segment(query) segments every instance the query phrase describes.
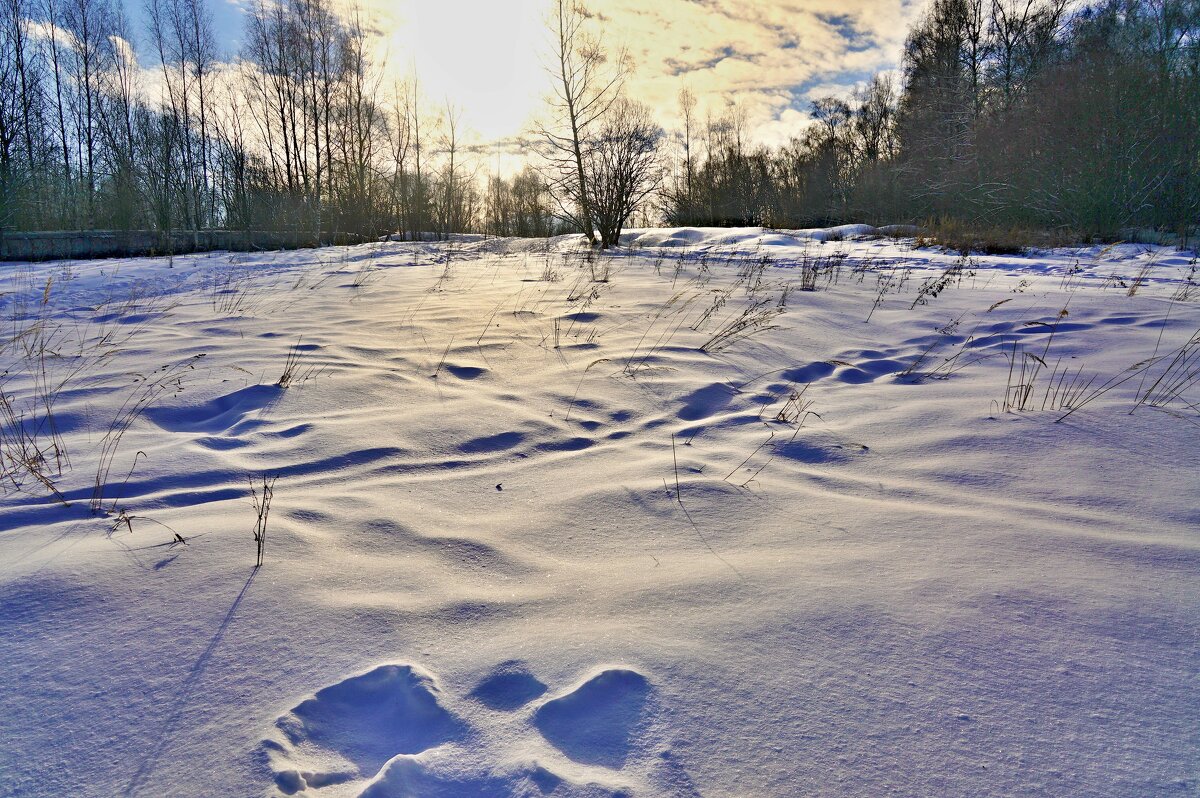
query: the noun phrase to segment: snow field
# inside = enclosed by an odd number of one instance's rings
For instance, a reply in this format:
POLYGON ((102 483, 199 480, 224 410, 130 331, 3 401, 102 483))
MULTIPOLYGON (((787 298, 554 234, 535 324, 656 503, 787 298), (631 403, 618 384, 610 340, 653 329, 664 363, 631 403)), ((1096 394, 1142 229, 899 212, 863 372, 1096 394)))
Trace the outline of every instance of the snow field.
POLYGON ((6 296, 5 394, 45 447, 57 439, 66 461, 47 464, 62 501, 26 472, 0 503, 0 795, 614 796, 857 795, 1178 795, 1200 791, 1197 689, 1200 439, 1188 347, 1200 327, 1200 294, 1187 293, 1194 258, 1165 249, 1125 246, 965 259, 850 226, 829 231, 633 230, 616 253, 587 257, 575 241, 478 240, 12 267, 6 296), (248 478, 277 474, 264 567, 255 571, 248 478), (53 433, 37 401, 53 385, 53 433))

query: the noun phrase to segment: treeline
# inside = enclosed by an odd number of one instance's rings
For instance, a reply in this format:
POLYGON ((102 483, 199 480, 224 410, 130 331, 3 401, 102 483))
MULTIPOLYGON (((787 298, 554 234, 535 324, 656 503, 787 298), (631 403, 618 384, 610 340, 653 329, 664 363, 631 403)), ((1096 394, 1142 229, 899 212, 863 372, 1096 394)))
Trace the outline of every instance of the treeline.
POLYGON ((220 53, 206 0, 146 0, 142 26, 135 30, 119 4, 109 0, 2 0, 0 7, 0 230, 275 230, 377 234, 384 231, 452 233, 484 226, 495 233, 536 235, 548 232, 552 217, 544 183, 531 172, 483 187, 463 144, 462 127, 454 107, 431 108, 412 83, 384 86, 382 65, 372 61, 366 28, 357 17, 336 13, 331 0, 260 0, 248 8, 244 49, 239 53, 220 53), (153 66, 140 66, 133 47, 139 38, 156 56, 153 66))
POLYGON ((599 19, 576 0, 551 2, 552 96, 527 148, 541 156, 511 179, 484 175, 454 105, 433 106, 414 81, 391 85, 373 55, 367 25, 329 0, 251 0, 241 53, 221 53, 206 0, 147 0, 136 30, 116 0, 0 0, 0 230, 114 229, 174 232, 213 229, 361 234, 485 232, 498 235, 542 236, 574 228, 602 247, 614 244, 631 216, 655 213, 671 224, 806 226, 854 221, 921 222, 931 219, 1048 228, 1109 236, 1130 225, 1185 229, 1200 218, 1200 7, 1195 0, 1108 0, 1079 10, 1063 0, 937 0, 909 35, 899 80, 878 76, 849 97, 816 100, 809 129, 782 148, 753 146, 746 120, 737 109, 700 119, 695 96, 683 92, 674 148, 650 110, 626 94, 627 58, 603 46, 599 19), (151 65, 138 64, 134 41, 153 54, 151 65))
POLYGON ((699 124, 692 96, 682 94, 678 165, 664 206, 667 219, 675 224, 808 226, 853 221, 914 221, 952 219, 971 224, 1069 229, 1080 234, 1110 236, 1131 225, 1183 230, 1200 222, 1200 5, 1191 0, 1111 0, 1072 11, 1065 0, 937 0, 907 38, 900 87, 879 76, 848 100, 831 97, 813 103, 814 125, 784 148, 771 150, 746 144, 744 123, 735 112, 699 124))

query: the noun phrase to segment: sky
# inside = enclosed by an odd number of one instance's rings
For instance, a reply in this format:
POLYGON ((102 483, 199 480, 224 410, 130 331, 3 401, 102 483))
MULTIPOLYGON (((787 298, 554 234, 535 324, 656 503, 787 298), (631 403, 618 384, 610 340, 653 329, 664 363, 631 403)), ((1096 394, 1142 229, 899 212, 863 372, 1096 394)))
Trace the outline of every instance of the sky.
MULTIPOLYGON (((586 0, 609 46, 627 48, 635 68, 627 87, 634 96, 655 107, 658 120, 669 127, 677 123, 678 91, 687 86, 697 98, 700 114, 719 113, 736 101, 744 113, 752 140, 771 145, 783 143, 806 127, 811 100, 827 94, 844 95, 877 72, 896 68, 909 25, 925 6, 923 0, 586 0)), ((545 65, 551 47, 546 25, 550 0, 356 0, 364 18, 376 31, 374 52, 391 80, 416 73, 423 96, 434 106, 453 103, 477 145, 507 161, 551 88, 545 65)), ((244 0, 212 0, 215 20, 222 39, 232 51, 239 47, 244 0)))

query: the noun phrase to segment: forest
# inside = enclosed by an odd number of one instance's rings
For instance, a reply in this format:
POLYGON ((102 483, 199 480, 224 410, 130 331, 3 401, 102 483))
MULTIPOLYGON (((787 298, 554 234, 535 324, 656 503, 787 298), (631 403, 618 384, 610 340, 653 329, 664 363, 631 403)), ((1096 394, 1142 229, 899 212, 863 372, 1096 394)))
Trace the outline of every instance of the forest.
POLYGON ((523 172, 507 177, 484 172, 451 97, 436 103, 422 96, 418 75, 394 84, 371 51, 369 22, 324 0, 258 1, 248 9, 241 51, 222 53, 205 0, 148 0, 136 28, 121 5, 110 0, 4 0, 0 21, 0 230, 302 231, 444 236, 458 231, 533 237, 574 230, 607 247, 631 220, 678 225, 800 227, 851 222, 979 225, 1060 231, 1111 240, 1132 226, 1187 233, 1200 219, 1200 4, 1194 0, 1107 0, 1082 7, 1062 0, 936 0, 909 33, 899 72, 876 75, 847 97, 822 97, 810 102, 811 125, 785 146, 770 149, 752 142, 741 107, 700 115, 694 91, 683 90, 669 130, 625 86, 632 66, 578 2, 556 0, 549 23, 555 48, 549 67, 554 85, 545 116, 526 132, 532 156, 523 172), (134 43, 154 52, 153 70, 138 62, 134 43))

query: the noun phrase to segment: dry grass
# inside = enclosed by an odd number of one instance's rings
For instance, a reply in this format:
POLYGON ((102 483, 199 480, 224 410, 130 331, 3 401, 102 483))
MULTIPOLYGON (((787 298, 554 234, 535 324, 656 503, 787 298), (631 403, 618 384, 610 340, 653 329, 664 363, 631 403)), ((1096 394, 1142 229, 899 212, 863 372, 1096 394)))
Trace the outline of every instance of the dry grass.
POLYGON ((6 367, 0 378, 0 479, 6 488, 20 492, 39 486, 60 502, 67 503, 57 484, 72 465, 56 414, 59 397, 65 390, 98 383, 93 373, 121 351, 122 347, 148 325, 152 319, 171 308, 159 298, 147 297, 139 286, 120 297, 110 296, 81 317, 77 311, 62 311, 54 306, 55 286, 53 277, 37 284, 31 271, 18 271, 12 281, 12 299, 6 315, 7 332, 0 340, 0 355, 6 367))
MULTIPOLYGON (((146 375, 139 375, 133 390, 129 393, 113 418, 100 444, 98 461, 90 504, 91 510, 96 513, 104 513, 109 476, 123 437, 147 408, 163 396, 182 391, 184 374, 194 369, 196 362, 206 355, 200 354, 178 363, 163 366, 146 375)), ((145 454, 138 451, 122 485, 126 484, 136 465, 139 457, 145 454)), ((109 512, 114 508, 120 496, 115 496, 111 498, 109 512)))
POLYGON ((926 279, 919 287, 915 298, 909 309, 915 309, 917 305, 926 305, 950 287, 960 287, 964 278, 975 277, 975 271, 972 267, 973 263, 968 256, 964 255, 959 261, 948 267, 939 274, 926 279))
POLYGON ((316 375, 317 371, 315 365, 302 368, 307 352, 301 348, 303 337, 301 336, 293 346, 289 349, 281 375, 275 384, 280 388, 285 389, 298 382, 303 382, 316 375))
POLYGON ((1037 229, 1024 226, 965 222, 957 219, 943 218, 927 221, 922 227, 923 232, 916 237, 916 247, 935 246, 962 254, 1013 255, 1032 250, 1078 245, 1085 242, 1085 237, 1073 231, 1065 229, 1037 229))
POLYGON ((256 513, 256 519, 253 536, 256 546, 256 553, 255 570, 264 564, 266 542, 267 540, 269 514, 273 498, 273 492, 277 476, 270 476, 263 474, 259 479, 257 486, 253 477, 248 477, 249 486, 253 505, 256 513))
POLYGON ((699 347, 701 351, 708 353, 718 352, 738 342, 765 331, 777 328, 773 321, 785 311, 776 299, 769 297, 754 302, 723 322, 709 338, 699 347))
POLYGON ((1200 330, 1196 330, 1187 341, 1169 356, 1160 359, 1168 364, 1155 380, 1139 392, 1134 409, 1143 405, 1159 408, 1164 408, 1173 403, 1177 402, 1192 410, 1200 412, 1200 405, 1186 396, 1200 381, 1200 330))

